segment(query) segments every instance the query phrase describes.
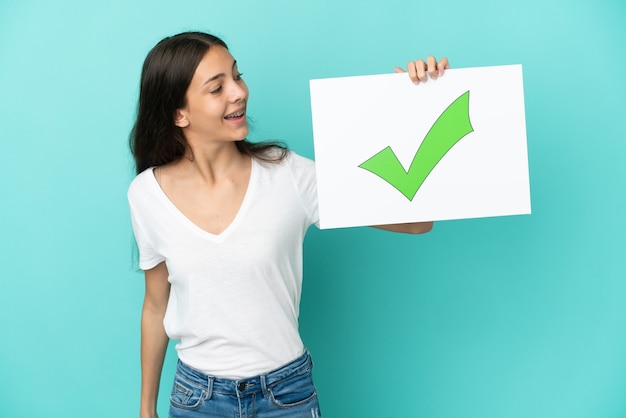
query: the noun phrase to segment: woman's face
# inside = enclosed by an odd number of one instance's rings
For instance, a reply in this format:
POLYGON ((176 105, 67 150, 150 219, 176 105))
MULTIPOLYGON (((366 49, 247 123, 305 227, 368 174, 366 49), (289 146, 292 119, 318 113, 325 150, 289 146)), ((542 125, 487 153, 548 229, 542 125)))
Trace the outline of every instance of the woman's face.
POLYGON ((177 110, 175 117, 175 124, 182 128, 186 138, 191 146, 209 142, 230 142, 244 139, 248 134, 248 126, 246 118, 246 106, 248 95, 248 89, 239 72, 235 60, 226 48, 214 45, 209 48, 197 68, 187 91, 187 104, 184 108, 177 110))

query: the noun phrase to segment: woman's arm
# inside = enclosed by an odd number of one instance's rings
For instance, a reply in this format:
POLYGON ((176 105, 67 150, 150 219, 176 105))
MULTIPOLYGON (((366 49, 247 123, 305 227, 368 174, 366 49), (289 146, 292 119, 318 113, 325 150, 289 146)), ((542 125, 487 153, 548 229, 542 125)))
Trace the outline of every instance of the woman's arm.
POLYGON ((145 271, 146 288, 141 319, 141 368, 142 378, 141 389, 140 418, 157 418, 156 406, 160 380, 163 364, 168 342, 168 338, 164 330, 163 321, 170 291, 170 285, 168 281, 168 269, 164 262, 151 269, 145 271))
MULTIPOLYGON (((427 75, 433 80, 444 75, 446 69, 449 69, 449 62, 445 57, 438 61, 434 56, 428 56, 426 61, 420 59, 408 62, 407 67, 409 78, 416 84, 427 81, 427 75)), ((417 222, 410 223, 383 225, 377 225, 372 227, 393 232, 412 234, 419 234, 426 233, 432 230, 433 222, 417 222)), ((396 66, 395 71, 399 73, 406 72, 404 69, 396 66)))
POLYGON ((405 233, 410 234, 421 234, 426 233, 432 230, 434 222, 417 222, 413 223, 392 224, 388 225, 376 225, 372 227, 393 232, 405 233))

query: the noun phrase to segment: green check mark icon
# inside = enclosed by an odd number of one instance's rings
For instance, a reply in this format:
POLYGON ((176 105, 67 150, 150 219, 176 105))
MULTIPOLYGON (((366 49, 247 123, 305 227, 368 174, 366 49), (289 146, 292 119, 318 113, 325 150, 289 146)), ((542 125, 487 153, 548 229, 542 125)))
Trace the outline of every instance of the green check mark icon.
POLYGON ((393 151, 389 146, 385 148, 358 166, 369 171, 386 181, 404 195, 410 202, 428 176, 449 150, 465 136, 473 131, 469 115, 469 91, 467 91, 450 104, 438 118, 432 126, 415 154, 408 170, 405 170, 393 151))

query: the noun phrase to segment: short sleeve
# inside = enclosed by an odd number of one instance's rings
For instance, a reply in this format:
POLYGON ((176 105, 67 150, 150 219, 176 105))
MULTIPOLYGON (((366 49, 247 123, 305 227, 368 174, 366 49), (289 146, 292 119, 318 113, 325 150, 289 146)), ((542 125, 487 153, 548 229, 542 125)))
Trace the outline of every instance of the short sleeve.
POLYGON ((319 215, 317 189, 316 174, 316 169, 314 161, 301 156, 291 151, 288 156, 288 162, 296 188, 299 194, 300 200, 311 224, 314 224, 319 227, 319 215))
POLYGON ((150 199, 145 199, 141 195, 147 191, 142 189, 141 179, 136 178, 131 185, 128 192, 128 198, 130 210, 131 220, 134 235, 139 251, 139 267, 143 270, 149 270, 165 260, 163 256, 157 252, 146 227, 147 208, 145 204, 140 204, 150 199))

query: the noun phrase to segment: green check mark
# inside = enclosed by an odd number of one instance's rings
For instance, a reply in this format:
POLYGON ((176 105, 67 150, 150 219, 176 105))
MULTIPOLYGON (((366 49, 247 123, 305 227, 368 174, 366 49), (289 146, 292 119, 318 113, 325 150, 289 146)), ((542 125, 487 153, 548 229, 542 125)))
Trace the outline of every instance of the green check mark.
POLYGON ((358 166, 369 171, 386 181, 404 195, 407 199, 411 201, 429 174, 452 147, 465 136, 473 131, 469 117, 469 91, 467 91, 450 104, 435 122, 422 142, 411 163, 407 172, 401 164, 392 149, 388 146, 358 166))

